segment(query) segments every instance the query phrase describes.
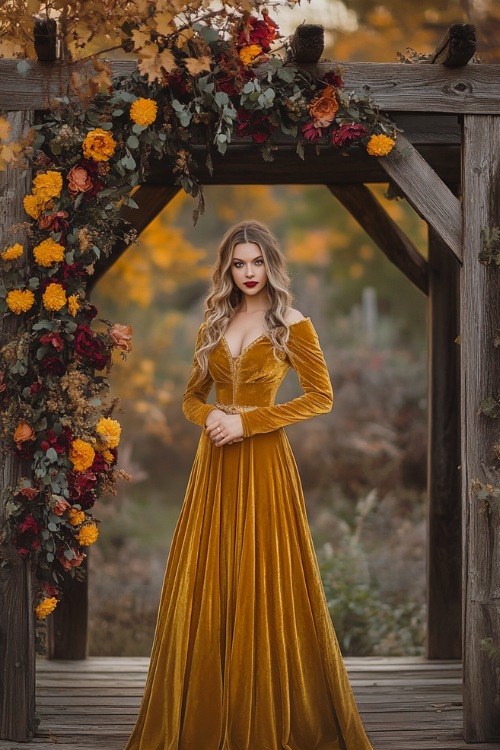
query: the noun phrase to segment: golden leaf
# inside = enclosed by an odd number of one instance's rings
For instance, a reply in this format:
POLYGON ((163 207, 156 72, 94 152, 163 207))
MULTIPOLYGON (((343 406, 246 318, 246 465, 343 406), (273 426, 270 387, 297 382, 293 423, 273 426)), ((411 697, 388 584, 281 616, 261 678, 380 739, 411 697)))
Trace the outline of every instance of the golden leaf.
POLYGON ((156 24, 156 29, 157 33, 163 36, 167 36, 172 33, 175 29, 175 24, 172 22, 174 18, 174 14, 168 11, 164 11, 160 13, 157 13, 155 18, 156 24))
MULTIPOLYGON (((151 44, 150 33, 139 30, 135 30, 132 32, 132 36, 134 44, 134 48, 136 51, 141 50, 147 45, 151 44)), ((158 48, 155 44, 156 50, 157 52, 158 48)))
POLYGON ((194 30, 191 28, 187 28, 182 31, 177 37, 175 43, 176 47, 180 50, 184 49, 190 39, 192 39, 195 34, 194 30))
POLYGON ((4 141, 8 139, 11 129, 11 125, 7 119, 2 117, 0 117, 0 140, 4 140, 4 141))
POLYGON ((160 64, 165 70, 168 73, 172 72, 176 68, 177 64, 172 52, 168 49, 164 49, 159 55, 160 64))
POLYGON ((210 66, 211 58, 207 56, 203 56, 199 58, 185 58, 183 61, 190 74, 194 76, 197 75, 203 71, 210 71, 210 66))

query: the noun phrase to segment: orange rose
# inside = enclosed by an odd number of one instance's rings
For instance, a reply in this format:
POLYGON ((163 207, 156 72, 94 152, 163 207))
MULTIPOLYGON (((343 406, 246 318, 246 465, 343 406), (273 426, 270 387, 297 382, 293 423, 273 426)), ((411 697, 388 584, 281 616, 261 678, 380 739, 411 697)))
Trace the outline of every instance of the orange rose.
POLYGON ((59 516, 61 516, 67 509, 71 507, 71 505, 68 501, 61 497, 57 501, 52 509, 53 513, 59 516))
POLYGON ((320 94, 316 96, 308 106, 308 110, 316 128, 326 127, 332 123, 338 110, 339 106, 335 96, 335 89, 331 86, 327 86, 320 94))
POLYGON ((131 339, 132 335, 132 327, 129 325, 114 324, 111 328, 108 329, 108 333, 114 346, 119 349, 126 352, 130 352, 132 349, 131 339))
POLYGON ((21 420, 18 425, 14 433, 13 439, 19 447, 23 442, 31 441, 35 439, 35 433, 32 427, 25 421, 21 420))
POLYGON ((92 189, 93 185, 91 178, 85 169, 80 166, 75 166, 70 171, 67 178, 68 182, 68 190, 71 196, 74 197, 79 193, 84 193, 92 189))
POLYGON ((61 565, 67 572, 72 568, 80 566, 86 556, 85 552, 76 553, 74 549, 73 550, 74 557, 70 560, 64 556, 64 553, 58 558, 61 565))

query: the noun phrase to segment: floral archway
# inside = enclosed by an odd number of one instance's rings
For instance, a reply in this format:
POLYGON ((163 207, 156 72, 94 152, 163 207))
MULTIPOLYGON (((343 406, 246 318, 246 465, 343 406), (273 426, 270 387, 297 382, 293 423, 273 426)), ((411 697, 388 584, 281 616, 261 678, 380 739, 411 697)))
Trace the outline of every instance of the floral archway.
POLYGON ((114 349, 124 356, 131 350, 131 327, 101 319, 86 295, 87 284, 101 255, 110 255, 118 242, 134 242, 136 232, 120 217, 121 206, 137 207, 132 195, 145 178, 151 158, 166 160, 176 177, 176 183, 199 201, 193 215, 195 222, 204 207, 202 187, 197 180, 193 144, 204 144, 207 167, 211 168, 213 149, 223 155, 233 139, 250 138, 259 146, 264 160, 273 160, 273 132, 297 137, 297 158, 306 158, 308 148, 328 144, 347 153, 353 147, 364 148, 372 156, 385 156, 395 144, 396 127, 369 98, 343 89, 341 72, 333 68, 319 77, 292 63, 289 40, 283 40, 283 55, 271 51, 272 44, 281 39, 278 26, 265 7, 259 16, 241 9, 223 29, 199 22, 169 34, 143 37, 137 72, 95 86, 104 65, 95 60, 93 76, 86 82, 75 72, 74 84, 81 87, 81 99, 61 97, 42 115, 22 144, 10 144, 8 120, 0 119, 0 156, 6 163, 24 153, 35 171, 31 193, 24 197, 24 208, 29 219, 26 243, 14 243, 0 250, 3 284, 0 290, 0 311, 23 320, 18 332, 0 351, 0 395, 2 402, 1 435, 15 456, 31 468, 15 487, 8 488, 6 535, 22 558, 32 558, 36 566, 36 616, 44 618, 58 605, 64 575, 81 576, 85 551, 99 536, 93 508, 100 495, 115 491, 115 483, 126 475, 117 465, 121 427, 113 415, 116 403, 108 399, 108 380, 114 349))

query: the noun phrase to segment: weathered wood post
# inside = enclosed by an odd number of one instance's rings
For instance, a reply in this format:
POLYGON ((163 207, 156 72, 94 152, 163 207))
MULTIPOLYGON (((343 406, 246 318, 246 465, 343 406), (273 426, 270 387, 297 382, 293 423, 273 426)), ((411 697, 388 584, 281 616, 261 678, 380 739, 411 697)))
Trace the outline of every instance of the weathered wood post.
POLYGON ((500 350, 492 345, 500 320, 500 268, 479 264, 478 255, 482 248, 481 232, 500 224, 500 115, 465 115, 463 129, 463 181, 464 255, 461 278, 461 361, 462 447, 461 453, 463 510, 464 672, 464 735, 467 742, 487 741, 500 736, 500 716, 495 668, 481 648, 481 640, 491 638, 496 646, 500 645, 500 533, 499 508, 478 498, 473 488, 473 482, 499 484, 498 462, 495 458, 495 445, 498 441, 498 421, 477 412, 481 401, 488 396, 498 397, 500 385, 500 350))
POLYGON ((427 517, 427 623, 426 655, 430 659, 461 659, 462 646, 461 611, 462 570, 461 565, 461 500, 460 477, 460 396, 459 347, 456 341, 459 334, 458 302, 459 263, 429 226, 428 364, 428 450, 427 473, 428 500, 427 517))
MULTIPOLYGON (((2 545, 1 554, 8 564, 0 569, 0 738, 24 742, 35 732, 35 648, 31 569, 29 561, 22 561, 11 545, 2 545)), ((11 225, 26 221, 22 199, 30 190, 30 171, 10 168, 0 174, 0 246, 25 239, 21 234, 11 235, 8 231, 11 225)), ((0 453, 0 479, 2 488, 15 485, 25 469, 21 462, 2 446, 0 453)), ((32 112, 11 112, 8 117, 12 127, 12 138, 17 141, 24 133, 32 122, 32 112)), ((9 316, 0 323, 0 346, 5 345, 11 335, 22 326, 22 320, 9 316)), ((6 512, 4 492, 0 496, 0 526, 4 521, 6 512)))

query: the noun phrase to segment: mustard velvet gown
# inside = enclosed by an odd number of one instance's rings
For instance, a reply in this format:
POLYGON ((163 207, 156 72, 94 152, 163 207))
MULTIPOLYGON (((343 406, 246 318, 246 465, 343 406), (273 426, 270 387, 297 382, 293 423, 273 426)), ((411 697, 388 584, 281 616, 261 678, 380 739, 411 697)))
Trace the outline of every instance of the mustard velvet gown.
POLYGON ((217 401, 229 411, 242 413, 244 441, 218 448, 202 433, 172 544, 166 570, 148 676, 140 713, 125 750, 370 750, 370 744, 361 723, 330 618, 307 519, 300 478, 283 426, 330 411, 333 403, 332 387, 317 335, 309 317, 290 325, 289 357, 275 360, 270 341, 264 334, 249 345, 234 361, 224 338, 210 356, 210 375, 201 379, 195 360, 182 405, 187 418, 203 427, 211 406, 206 401, 214 381, 217 401), (304 394, 285 404, 273 405, 275 395, 290 366, 296 369, 304 394))

